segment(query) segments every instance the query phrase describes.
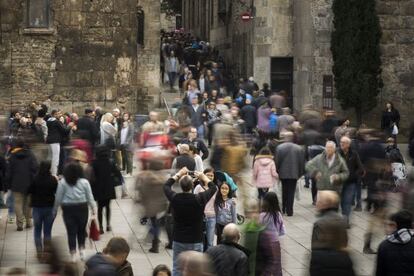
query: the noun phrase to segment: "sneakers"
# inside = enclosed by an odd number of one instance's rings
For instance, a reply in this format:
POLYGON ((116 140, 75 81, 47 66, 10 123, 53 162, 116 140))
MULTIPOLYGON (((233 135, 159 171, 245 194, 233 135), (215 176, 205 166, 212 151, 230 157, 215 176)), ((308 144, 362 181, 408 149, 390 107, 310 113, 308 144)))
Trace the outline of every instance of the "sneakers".
POLYGON ((85 259, 85 250, 83 249, 81 249, 79 253, 81 261, 84 261, 85 259))

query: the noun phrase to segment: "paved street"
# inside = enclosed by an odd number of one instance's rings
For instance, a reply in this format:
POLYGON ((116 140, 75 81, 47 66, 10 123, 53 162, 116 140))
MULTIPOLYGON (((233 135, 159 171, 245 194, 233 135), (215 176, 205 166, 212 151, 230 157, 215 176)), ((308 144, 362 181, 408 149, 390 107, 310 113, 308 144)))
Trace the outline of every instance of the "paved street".
MULTIPOLYGON (((147 253, 150 246, 150 240, 147 236, 148 227, 140 225, 139 221, 140 207, 134 203, 132 199, 119 199, 112 202, 112 221, 113 231, 104 234, 99 242, 93 243, 87 242, 87 254, 93 254, 96 250, 100 251, 112 236, 121 236, 127 239, 131 246, 132 250, 128 259, 132 264, 136 275, 150 275, 153 268, 160 263, 172 265, 171 251, 162 249, 159 254, 147 253)), ((310 247, 312 223, 315 219, 315 210, 311 203, 310 190, 303 188, 300 192, 300 200, 295 202, 295 215, 291 217, 284 217, 287 231, 286 236, 282 238, 282 259, 284 275, 306 275, 309 260, 308 256, 310 247)), ((0 210, 3 218, 0 222, 0 264, 3 269, 9 267, 24 267, 31 270, 41 268, 36 261, 32 229, 22 232, 16 232, 16 225, 6 224, 6 210, 0 210)), ((367 213, 354 213, 352 220, 352 228, 349 232, 350 240, 350 248, 358 275, 372 275, 375 256, 362 255, 363 236, 369 220, 367 213)), ((61 214, 58 215, 53 228, 53 236, 61 238, 63 251, 67 253, 66 234, 61 214)), ((374 245, 376 247, 383 235, 382 225, 377 225, 378 231, 374 245)), ((129 191, 133 191, 133 178, 128 178, 129 191)), ((250 187, 249 196, 255 197, 255 190, 250 187)), ((247 172, 244 179, 248 180, 250 176, 247 172)), ((166 241, 165 233, 161 240, 166 241)))

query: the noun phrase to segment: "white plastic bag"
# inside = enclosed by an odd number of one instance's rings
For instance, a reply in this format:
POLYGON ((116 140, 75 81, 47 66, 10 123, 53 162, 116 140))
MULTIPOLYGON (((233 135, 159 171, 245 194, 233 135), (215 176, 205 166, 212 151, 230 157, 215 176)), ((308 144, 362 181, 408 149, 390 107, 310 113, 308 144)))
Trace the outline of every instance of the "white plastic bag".
POLYGON ((394 124, 392 132, 392 135, 398 135, 399 131, 399 130, 396 124, 394 124))

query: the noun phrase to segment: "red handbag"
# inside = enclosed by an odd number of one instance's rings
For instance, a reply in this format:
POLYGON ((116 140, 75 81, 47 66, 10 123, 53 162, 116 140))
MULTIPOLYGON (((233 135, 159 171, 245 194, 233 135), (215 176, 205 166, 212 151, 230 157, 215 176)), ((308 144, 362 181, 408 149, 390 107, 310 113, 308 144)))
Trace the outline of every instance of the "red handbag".
POLYGON ((98 241, 100 238, 100 232, 95 219, 91 219, 90 223, 89 232, 89 238, 94 241, 98 241))

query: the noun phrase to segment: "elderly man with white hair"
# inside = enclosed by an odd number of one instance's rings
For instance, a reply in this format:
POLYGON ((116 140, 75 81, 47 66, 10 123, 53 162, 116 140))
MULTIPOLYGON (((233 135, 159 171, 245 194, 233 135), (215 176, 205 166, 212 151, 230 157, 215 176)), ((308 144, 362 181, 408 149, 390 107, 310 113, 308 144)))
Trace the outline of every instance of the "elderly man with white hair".
POLYGON ((306 169, 308 173, 315 177, 317 184, 317 190, 330 190, 335 191, 339 194, 343 193, 342 192, 342 185, 347 179, 349 175, 349 171, 347 167, 346 162, 336 151, 336 144, 332 141, 328 141, 325 147, 325 151, 312 159, 306 164, 306 169))
POLYGON ((349 176, 343 184, 341 196, 341 207, 342 213, 345 217, 349 228, 349 220, 353 198, 355 194, 358 180, 364 173, 364 169, 361 161, 357 152, 351 149, 351 139, 347 136, 342 136, 340 139, 340 147, 339 152, 340 156, 344 159, 347 165, 349 172, 349 176))

